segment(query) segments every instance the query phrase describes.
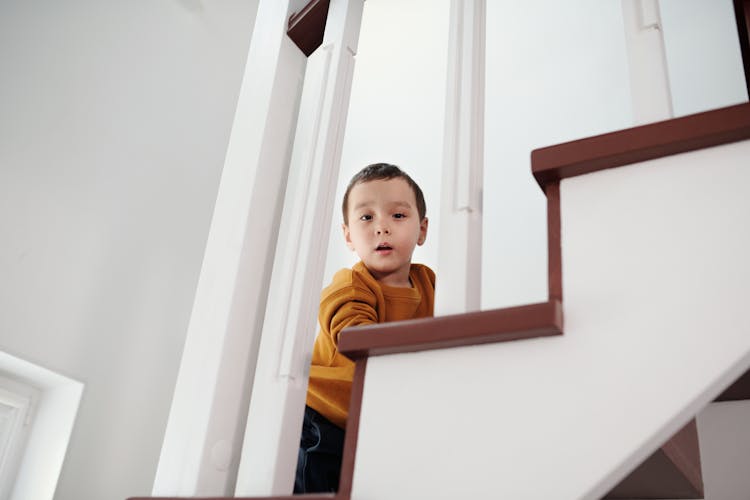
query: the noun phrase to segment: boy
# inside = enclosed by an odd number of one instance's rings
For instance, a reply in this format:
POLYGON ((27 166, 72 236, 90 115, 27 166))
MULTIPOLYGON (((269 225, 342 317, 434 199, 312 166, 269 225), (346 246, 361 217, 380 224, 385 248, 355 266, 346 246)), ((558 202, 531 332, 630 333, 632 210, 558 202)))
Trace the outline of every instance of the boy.
POLYGON ((336 273, 331 284, 322 291, 319 313, 320 330, 314 346, 294 491, 300 493, 336 491, 338 487, 345 428, 354 369, 354 363, 337 351, 340 330, 352 326, 433 316, 435 274, 427 266, 410 263, 414 247, 424 244, 428 225, 425 202, 421 189, 409 176, 394 165, 380 163, 367 166, 351 179, 343 199, 342 209, 344 222, 342 226, 346 245, 362 259, 350 269, 342 269, 336 273))

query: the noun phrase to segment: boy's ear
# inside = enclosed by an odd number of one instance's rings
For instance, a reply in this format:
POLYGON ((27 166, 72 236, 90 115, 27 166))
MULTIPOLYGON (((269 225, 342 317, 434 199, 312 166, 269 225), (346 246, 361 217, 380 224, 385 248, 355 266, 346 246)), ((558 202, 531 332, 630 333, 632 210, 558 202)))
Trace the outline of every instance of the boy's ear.
POLYGON ((346 223, 342 223, 342 228, 345 241, 347 246, 351 251, 355 251, 353 244, 351 240, 350 233, 348 226, 346 223))
POLYGON ((424 217, 420 223, 420 231, 417 243, 419 246, 423 245, 426 239, 427 232, 428 226, 428 222, 429 222, 427 217, 424 217))

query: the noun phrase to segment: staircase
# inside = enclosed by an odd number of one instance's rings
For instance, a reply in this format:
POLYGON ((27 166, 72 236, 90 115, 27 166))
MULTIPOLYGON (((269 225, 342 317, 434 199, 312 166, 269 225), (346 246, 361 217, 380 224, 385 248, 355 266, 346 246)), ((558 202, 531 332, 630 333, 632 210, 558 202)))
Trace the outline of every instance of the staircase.
MULTIPOLYGON (((548 198, 549 296, 548 302, 497 310, 348 329, 341 337, 340 350, 356 361, 339 493, 304 496, 309 499, 506 498, 511 499, 704 498, 704 487, 695 416, 712 401, 750 400, 750 317, 746 314, 750 271, 750 195, 750 103, 725 108, 540 149, 532 153, 532 172, 548 198)), ((321 43, 329 1, 314 0, 290 20, 288 34, 307 56, 321 43)), ((747 0, 734 0, 746 77, 750 91, 747 0)), ((255 497, 280 500, 293 496, 255 497)))
POLYGON ((746 229, 750 203, 742 187, 750 180, 750 105, 745 104, 534 151, 532 158, 534 173, 548 195, 550 228, 550 302, 519 309, 475 313, 463 328, 441 328, 458 318, 435 318, 431 327, 437 338, 428 340, 423 322, 362 328, 342 338, 342 349, 355 358, 369 354, 351 498, 422 498, 436 478, 450 478, 429 492, 428 498, 703 498, 694 415, 722 393, 748 397, 747 374, 731 389, 724 390, 750 368, 750 324, 744 312, 750 268, 744 257, 750 250, 750 230, 746 229), (566 323, 563 336, 506 344, 480 344, 560 333, 561 317, 555 311, 560 298, 566 323), (495 315, 497 331, 491 340, 469 327, 481 323, 483 315, 495 315))
POLYGON ((750 103, 738 105, 533 151, 532 171, 548 198, 549 244, 549 301, 513 308, 354 328, 343 333, 339 349, 356 361, 340 491, 334 495, 306 495, 311 499, 488 498, 589 499, 612 498, 704 498, 695 415, 711 401, 750 399, 750 317, 746 314, 750 271, 750 195, 750 103))

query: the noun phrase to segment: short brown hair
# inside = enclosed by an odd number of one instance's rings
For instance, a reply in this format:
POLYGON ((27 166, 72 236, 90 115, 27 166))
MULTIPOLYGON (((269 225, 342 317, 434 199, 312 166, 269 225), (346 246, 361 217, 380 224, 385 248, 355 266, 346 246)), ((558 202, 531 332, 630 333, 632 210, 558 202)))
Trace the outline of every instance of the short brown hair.
POLYGON ((385 163, 376 163, 365 167, 353 176, 347 188, 343 198, 342 209, 344 223, 348 225, 348 216, 347 212, 349 196, 352 189, 357 185, 361 183, 377 180, 387 180, 395 178, 401 178, 405 180, 412 189, 415 195, 420 221, 426 217, 426 205, 423 193, 417 183, 407 174, 398 167, 394 165, 385 163))

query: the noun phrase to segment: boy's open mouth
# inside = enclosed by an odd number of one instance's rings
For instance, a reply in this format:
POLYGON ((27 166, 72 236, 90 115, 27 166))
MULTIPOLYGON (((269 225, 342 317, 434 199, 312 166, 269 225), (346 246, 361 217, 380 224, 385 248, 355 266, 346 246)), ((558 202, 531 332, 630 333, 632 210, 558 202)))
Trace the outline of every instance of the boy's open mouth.
POLYGON ((386 243, 387 244, 381 244, 376 247, 376 251, 383 251, 392 250, 392 247, 386 243))

